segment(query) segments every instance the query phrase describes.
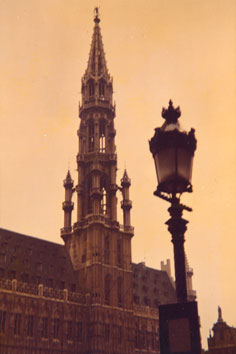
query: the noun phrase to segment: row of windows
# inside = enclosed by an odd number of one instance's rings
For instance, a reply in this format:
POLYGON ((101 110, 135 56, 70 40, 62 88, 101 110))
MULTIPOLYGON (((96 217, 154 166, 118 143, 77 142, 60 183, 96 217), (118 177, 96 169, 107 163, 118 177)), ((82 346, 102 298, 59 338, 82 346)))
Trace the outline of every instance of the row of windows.
MULTIPOLYGON (((88 84, 88 93, 90 98, 94 96, 95 92, 95 84, 93 80, 90 80, 88 84)), ((98 88, 99 90, 99 95, 100 97, 104 97, 105 95, 105 85, 104 81, 100 81, 99 84, 98 88)), ((85 92, 83 91, 82 91, 83 93, 85 92)), ((83 89, 84 91, 84 88, 83 89)))
POLYGON ((144 329, 141 330, 137 329, 136 329, 135 334, 135 347, 138 349, 144 349, 149 350, 147 349, 155 350, 159 349, 159 344, 157 334, 156 335, 154 328, 152 332, 148 332, 144 329))
MULTIPOLYGON (((67 288, 66 282, 61 280, 59 281, 55 281, 57 280, 51 278, 43 279, 42 277, 38 276, 31 276, 27 273, 23 273, 19 275, 20 282, 21 281, 25 283, 30 283, 36 285, 42 284, 50 288, 52 288, 56 287, 61 290, 67 288)), ((0 278, 4 278, 5 277, 11 280, 16 279, 16 271, 5 271, 5 269, 1 268, 0 269, 0 278)), ((76 292, 76 285, 77 284, 73 283, 69 285, 68 284, 68 289, 72 292, 76 292)))
MULTIPOLYGON (((150 290, 149 289, 146 285, 143 285, 141 289, 144 290, 142 291, 146 293, 150 290)), ((154 289, 150 288, 152 289, 154 294, 159 294, 160 292, 161 291, 156 288, 152 288, 154 289)), ((133 282, 133 287, 136 291, 137 290, 139 286, 138 285, 140 284, 134 283, 133 282)))
MULTIPOLYGON (((36 333, 40 333, 41 338, 49 338, 51 332, 53 339, 59 339, 60 335, 65 332, 67 340, 73 340, 82 341, 83 335, 83 322, 62 321, 58 318, 54 318, 50 320, 48 317, 43 317, 39 318, 32 315, 28 315, 24 316, 21 313, 9 314, 5 311, 0 311, 0 333, 5 333, 7 328, 7 317, 9 317, 9 321, 13 321, 13 335, 21 335, 25 333, 27 337, 33 337, 36 333)), ((11 327, 10 324, 9 322, 9 327, 11 327)))
MULTIPOLYGON (((111 260, 110 257, 111 257, 110 250, 110 238, 108 235, 105 240, 104 249, 104 264, 105 264, 109 265, 111 260)), ((119 240, 117 240, 117 244, 116 259, 116 264, 118 267, 122 267, 122 242, 119 238, 119 240)), ((85 246, 82 256, 82 263, 85 263, 87 259, 87 251, 85 246)), ((96 256, 101 255, 98 253, 93 254, 96 256)))
MULTIPOLYGON (((11 314, 13 317, 13 335, 23 335, 24 333, 28 337, 33 337, 39 333, 40 333, 41 338, 48 339, 50 338, 55 339, 60 339, 61 336, 65 334, 67 340, 82 342, 85 336, 88 338, 95 335, 95 329, 94 325, 89 324, 85 326, 82 321, 76 322, 70 321, 62 321, 58 318, 49 319, 48 317, 39 318, 32 315, 28 315, 24 316, 18 313, 11 314)), ((106 324, 104 324, 102 328, 102 335, 104 336, 105 342, 109 342, 113 338, 114 338, 121 342, 123 338, 122 326, 106 324)), ((0 333, 5 333, 7 329, 7 316, 11 316, 5 311, 0 311, 0 333)))
MULTIPOLYGON (((146 271, 145 271, 144 275, 143 273, 138 273, 140 272, 136 269, 134 269, 133 272, 133 277, 136 278, 143 279, 141 280, 145 282, 149 280, 150 280, 150 272, 146 271)), ((154 273, 152 277, 153 279, 153 281, 158 281, 160 277, 161 276, 157 273, 154 273)), ((166 283, 165 281, 164 283, 166 283)))
MULTIPOLYGON (((151 300, 147 297, 140 298, 139 296, 135 295, 134 294, 133 299, 134 303, 137 305, 151 306, 152 305, 151 300)), ((160 304, 160 301, 158 299, 154 299, 153 302, 153 307, 158 308, 160 304)))
MULTIPOLYGON (((41 263, 37 263, 33 266, 35 270, 35 271, 39 272, 44 271, 49 272, 53 272, 55 271, 55 267, 53 265, 49 265, 41 263)), ((26 268, 32 268, 32 266, 31 260, 30 260, 26 258, 22 260, 22 265, 26 268)), ((0 253, 0 263, 6 263, 8 258, 6 254, 4 253, 0 253)), ((9 262, 14 263, 17 259, 17 257, 16 256, 13 256, 9 257, 9 262)), ((60 268, 60 273, 63 274, 65 273, 65 268, 63 267, 60 268)), ((64 259, 63 262, 65 261, 64 259)))

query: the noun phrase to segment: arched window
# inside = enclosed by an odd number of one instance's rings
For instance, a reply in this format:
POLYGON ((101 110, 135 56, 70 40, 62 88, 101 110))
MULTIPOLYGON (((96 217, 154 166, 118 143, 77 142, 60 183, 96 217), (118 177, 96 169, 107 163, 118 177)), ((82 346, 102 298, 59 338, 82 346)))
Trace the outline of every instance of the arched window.
POLYGON ((118 307, 122 307, 122 278, 120 277, 118 277, 117 282, 117 297, 118 303, 117 301, 118 307))
POLYGON ((121 267, 122 263, 122 244, 120 239, 118 240, 117 241, 117 263, 118 267, 121 267))
POLYGON ((104 98, 105 94, 105 83, 103 80, 99 82, 99 96, 100 98, 104 98))
POLYGON ((102 179, 101 181, 100 188, 102 195, 100 211, 100 213, 105 215, 107 212, 107 199, 106 184, 105 179, 102 179))
POLYGON ((105 145, 106 141, 105 136, 105 123, 104 121, 100 121, 99 128, 99 152, 104 153, 105 153, 105 147, 106 147, 105 145))
POLYGON ((104 249, 104 262, 105 264, 109 264, 110 260, 110 243, 109 236, 106 236, 105 240, 104 249))
POLYGON ((108 305, 110 304, 110 298, 111 282, 111 278, 110 274, 107 274, 105 278, 105 304, 108 305))
POLYGON ((89 92, 89 98, 93 97, 94 95, 94 84, 93 80, 90 80, 88 84, 89 92))
POLYGON ((89 152, 94 151, 94 126, 93 122, 89 122, 88 129, 89 140, 88 143, 89 143, 88 146, 89 144, 88 148, 89 152))

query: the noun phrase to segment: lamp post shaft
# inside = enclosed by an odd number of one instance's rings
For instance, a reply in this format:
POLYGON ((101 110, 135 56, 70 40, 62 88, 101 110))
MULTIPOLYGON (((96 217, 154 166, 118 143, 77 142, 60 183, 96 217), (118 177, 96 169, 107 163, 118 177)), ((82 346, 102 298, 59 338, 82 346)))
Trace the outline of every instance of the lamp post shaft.
POLYGON ((184 234, 187 229, 186 225, 188 221, 182 218, 182 214, 183 208, 176 197, 173 196, 171 206, 168 210, 171 217, 166 223, 170 232, 172 236, 172 241, 174 249, 175 274, 176 286, 176 293, 178 302, 187 302, 187 295, 186 274, 185 259, 184 244, 185 240, 184 238, 184 234))

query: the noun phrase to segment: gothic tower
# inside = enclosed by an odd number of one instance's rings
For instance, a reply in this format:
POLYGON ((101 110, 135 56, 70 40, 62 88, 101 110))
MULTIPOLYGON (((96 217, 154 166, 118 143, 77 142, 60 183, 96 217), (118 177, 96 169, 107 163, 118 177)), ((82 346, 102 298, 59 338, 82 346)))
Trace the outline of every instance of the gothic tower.
MULTIPOLYGON (((68 250, 74 268, 78 274, 78 284, 85 292, 91 295, 93 308, 98 311, 96 316, 105 316, 105 324, 107 315, 114 317, 114 326, 117 326, 117 338, 121 337, 122 324, 126 320, 121 318, 132 312, 132 297, 131 240, 133 233, 133 228, 130 224, 130 210, 132 206, 129 196, 130 179, 125 171, 119 188, 116 181, 117 161, 115 142, 116 131, 114 127, 115 109, 113 102, 113 83, 107 68, 102 40, 98 10, 96 9, 94 21, 95 23, 87 68, 82 79, 82 103, 79 107, 80 126, 78 130, 79 150, 77 157, 78 177, 78 185, 73 190, 73 183, 69 171, 64 183, 66 197, 63 206, 65 217, 64 227, 61 231, 61 235, 68 250), (123 199, 122 204, 124 225, 120 225, 117 219, 117 191, 122 192, 123 199), (72 228, 71 217, 73 206, 71 198, 74 191, 77 197, 77 219, 72 228), (115 308, 119 315, 111 314, 110 310, 115 308)), ((122 349, 123 354, 130 345, 127 340, 122 349)), ((103 342, 95 339, 94 346, 101 346, 103 342)), ((98 328, 94 332, 100 332, 98 328)))

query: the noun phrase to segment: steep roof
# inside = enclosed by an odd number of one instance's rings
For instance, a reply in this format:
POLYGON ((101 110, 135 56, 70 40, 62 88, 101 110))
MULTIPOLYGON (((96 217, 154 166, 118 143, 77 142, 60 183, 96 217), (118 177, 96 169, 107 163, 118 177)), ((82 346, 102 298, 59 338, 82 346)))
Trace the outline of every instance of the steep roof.
POLYGON ((36 284, 43 284, 46 286, 60 289, 67 288, 74 291, 76 290, 76 273, 74 270, 65 246, 44 240, 0 228, 0 278, 16 279, 24 282, 36 284))

